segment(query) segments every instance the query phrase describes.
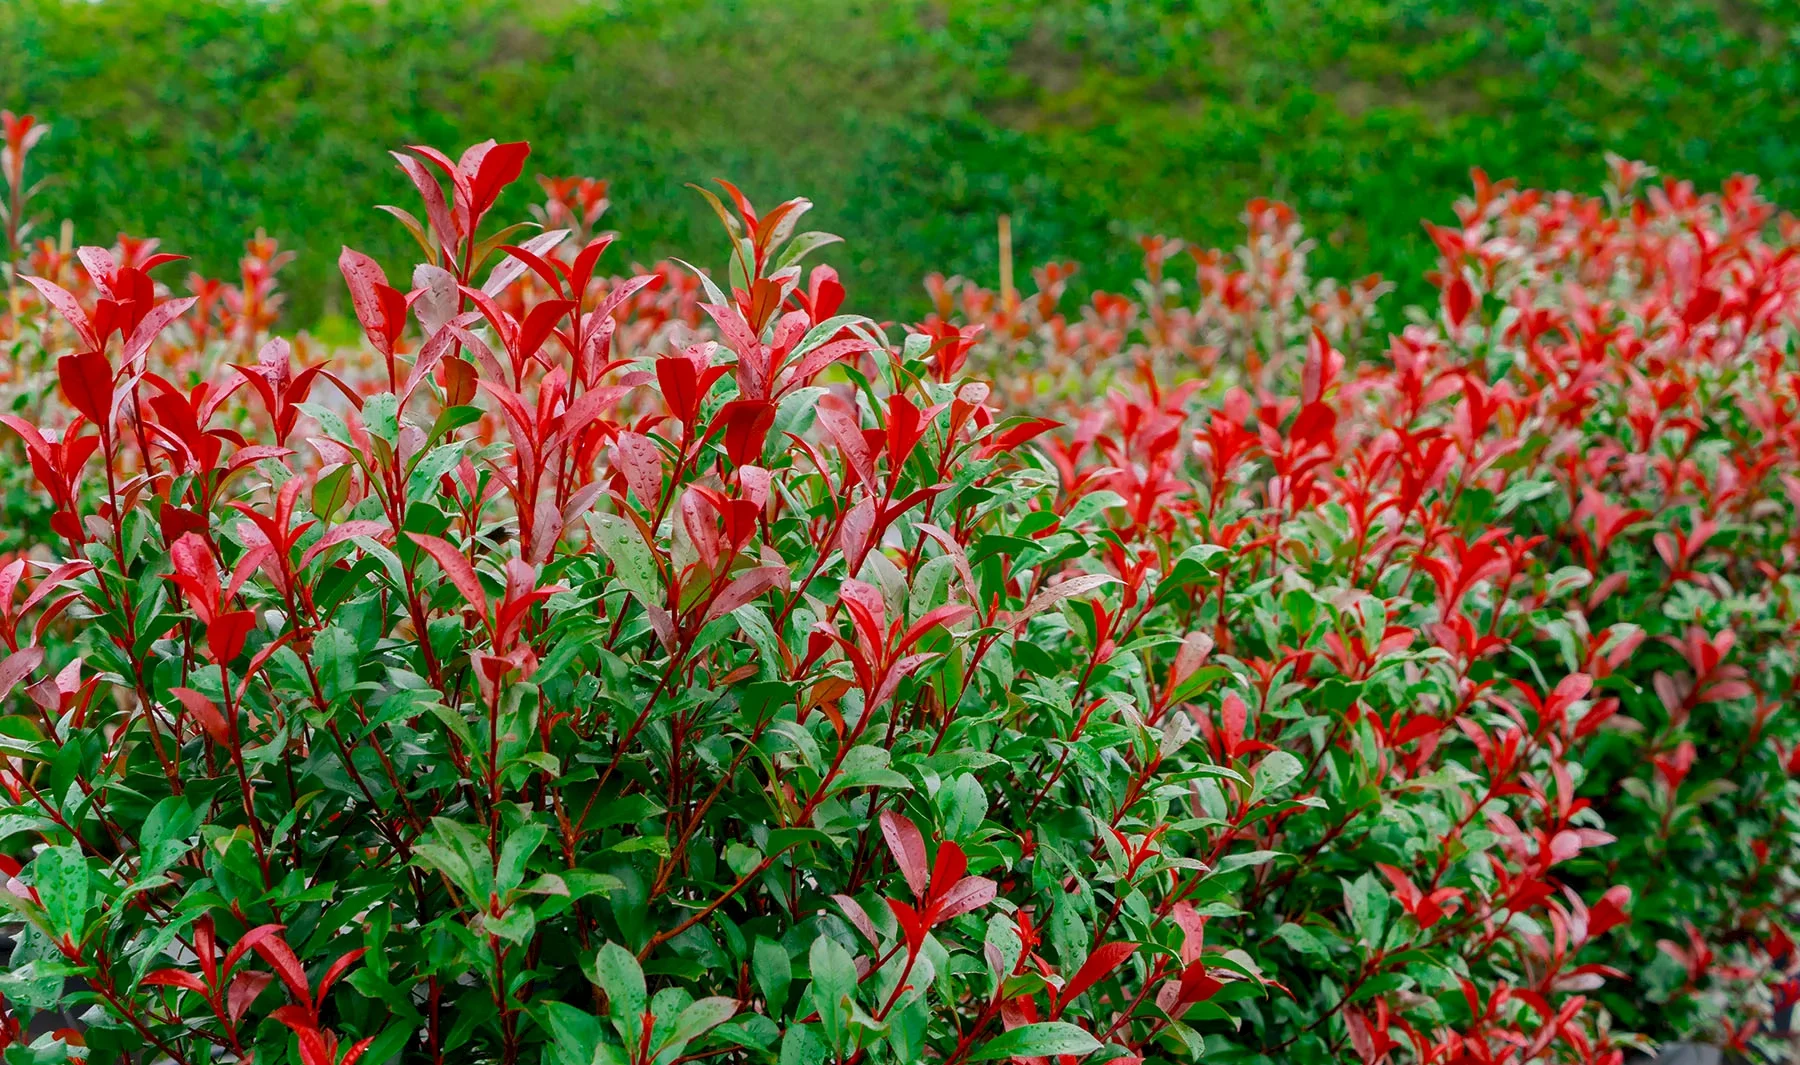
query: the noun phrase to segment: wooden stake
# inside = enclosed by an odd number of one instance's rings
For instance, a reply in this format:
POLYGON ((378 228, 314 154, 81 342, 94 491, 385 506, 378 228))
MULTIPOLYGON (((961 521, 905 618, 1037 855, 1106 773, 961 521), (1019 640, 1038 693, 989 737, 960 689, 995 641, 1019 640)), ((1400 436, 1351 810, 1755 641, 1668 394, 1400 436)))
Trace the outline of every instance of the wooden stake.
POLYGON ((1001 214, 998 219, 1000 287, 1004 310, 1010 315, 1016 308, 1017 299, 1013 284, 1013 272, 1011 226, 1010 214, 1001 214))

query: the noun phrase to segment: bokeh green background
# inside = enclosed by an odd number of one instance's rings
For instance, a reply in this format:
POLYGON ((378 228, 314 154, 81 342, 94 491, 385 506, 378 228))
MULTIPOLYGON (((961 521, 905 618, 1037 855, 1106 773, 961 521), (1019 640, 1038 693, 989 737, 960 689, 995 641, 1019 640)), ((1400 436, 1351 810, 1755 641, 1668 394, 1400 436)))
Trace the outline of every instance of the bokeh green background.
MULTIPOLYGON (((1265 194, 1293 202, 1319 240, 1322 269, 1351 275, 1379 269, 1413 292, 1431 256, 1418 219, 1445 218, 1472 165, 1554 187, 1597 188, 1605 149, 1635 156, 1707 185, 1739 170, 1760 174, 1778 201, 1791 202, 1800 183, 1800 5, 1790 0, 1206 0, 861 3, 854 0, 464 0, 263 0, 5 0, 0 5, 0 106, 32 109, 55 126, 37 159, 60 179, 44 196, 43 214, 76 219, 82 238, 105 241, 122 229, 194 255, 204 272, 231 276, 243 239, 260 226, 301 254, 288 276, 291 325, 306 325, 341 306, 334 254, 347 241, 398 267, 411 260, 408 237, 373 204, 414 204, 386 149, 424 141, 453 151, 484 136, 533 142, 529 171, 610 178, 624 256, 645 262, 670 253, 723 258, 715 222, 685 183, 729 175, 761 203, 803 193, 818 203, 813 222, 850 240, 834 254, 860 309, 899 316, 921 310, 920 276, 935 269, 993 279, 995 215, 1011 211, 1021 260, 1080 259, 1086 286, 1122 287, 1138 270, 1134 235, 1154 231, 1209 242, 1233 241, 1244 201, 1265 194)), ((520 218, 536 186, 524 182, 503 205, 520 218)))

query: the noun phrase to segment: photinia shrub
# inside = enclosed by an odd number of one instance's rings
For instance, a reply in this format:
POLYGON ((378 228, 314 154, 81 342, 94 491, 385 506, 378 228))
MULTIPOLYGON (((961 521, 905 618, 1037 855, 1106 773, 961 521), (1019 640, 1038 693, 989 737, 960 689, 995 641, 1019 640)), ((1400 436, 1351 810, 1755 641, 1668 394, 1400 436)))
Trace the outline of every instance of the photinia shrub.
MULTIPOLYGON (((1574 890, 1587 899, 1586 934, 1618 928, 1591 956, 1608 966, 1549 984, 1594 996, 1622 1026, 1660 1039, 1705 1039, 1738 1051, 1781 1047, 1771 1022, 1795 1000, 1796 774, 1800 774, 1795 590, 1799 380, 1795 375, 1796 221, 1757 196, 1751 178, 1704 196, 1639 164, 1613 159, 1604 197, 1546 194, 1474 174, 1475 194, 1456 205, 1456 226, 1426 225, 1440 255, 1440 307, 1415 311, 1382 352, 1368 349, 1380 279, 1344 284, 1310 280, 1299 222, 1285 205, 1257 200, 1245 213, 1251 238, 1234 258, 1157 237, 1143 240, 1146 279, 1132 297, 1100 293, 1071 313, 1062 308, 1072 263, 1037 270, 1038 293, 1019 300, 960 279, 930 278, 934 335, 959 338, 973 361, 1013 384, 1015 397, 1078 425, 1061 476, 1135 497, 1154 538, 1197 535, 1260 558, 1238 574, 1381 593, 1387 634, 1359 649, 1320 627, 1283 648, 1277 702, 1345 701, 1337 686, 1400 648, 1429 646, 1467 672, 1458 691, 1386 718, 1362 690, 1338 730, 1357 730, 1356 714, 1375 709, 1368 751, 1405 762, 1364 809, 1299 838, 1330 852, 1389 831, 1399 798, 1456 743, 1504 766, 1512 733, 1551 744, 1566 763, 1460 802, 1465 846, 1519 848, 1518 814, 1488 804, 1522 786, 1584 834, 1548 837, 1554 874, 1529 890, 1574 890), (1330 374, 1332 344, 1363 351, 1328 427, 1303 436, 1315 373, 1330 374), (1187 437, 1161 468, 1137 441, 1151 419, 1115 395, 1134 381, 1187 437), (1185 292, 1168 264, 1184 250, 1194 259, 1194 283, 1185 292), (1200 382, 1188 396, 1158 400, 1155 381, 1200 382), (1281 491, 1284 464, 1295 470, 1293 503, 1244 490, 1281 491), (1481 709, 1505 715, 1499 733, 1483 732, 1481 709), (1104 406, 1083 379, 1115 394, 1104 406)), ((1582 938, 1574 900, 1560 923, 1513 911, 1506 922, 1558 958, 1582 938)), ((1512 993, 1544 972, 1543 959, 1513 969, 1512 993)), ((1242 642, 1228 621, 1217 646, 1242 642)), ((1436 888, 1449 866, 1427 862, 1436 888)), ((1305 617, 1284 600, 1270 614, 1305 617)), ((1270 665, 1247 663, 1269 686, 1270 665)))
POLYGON ((1636 1030, 1753 1042, 1782 964, 1794 852, 1794 604, 1793 227, 1739 182, 1712 198, 1620 166, 1609 200, 1534 194, 1484 181, 1438 240, 1443 300, 1374 352, 1380 282, 1314 283, 1291 211, 1256 202, 1240 261, 1201 252, 1191 293, 1167 269, 1180 245, 1149 239, 1143 290, 1059 312, 1068 265, 1045 267, 1033 298, 934 279, 940 314, 901 333, 853 313, 797 198, 760 212, 731 184, 705 192, 730 240, 713 273, 680 262, 608 274, 603 183, 548 178, 540 230, 488 217, 529 149, 486 141, 455 158, 418 146, 395 155, 421 206, 389 209, 421 247, 407 281, 347 247, 339 262, 366 347, 312 357, 310 342, 271 337, 278 250, 253 243, 242 286, 157 281, 175 260, 143 241, 26 254, 7 325, 23 389, 5 424, 44 503, 0 575, 0 779, 7 1060, 596 1063, 982 1061, 1621 1062, 1636 1030))

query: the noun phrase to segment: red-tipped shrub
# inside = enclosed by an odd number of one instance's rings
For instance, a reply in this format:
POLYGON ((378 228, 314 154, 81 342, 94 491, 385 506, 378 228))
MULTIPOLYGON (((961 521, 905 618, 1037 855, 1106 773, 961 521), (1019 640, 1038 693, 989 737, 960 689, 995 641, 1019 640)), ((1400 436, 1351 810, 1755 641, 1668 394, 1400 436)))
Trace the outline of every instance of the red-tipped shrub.
MULTIPOLYGON (((486 216, 527 150, 488 142, 455 159, 421 147, 399 155, 425 216, 395 209, 426 257, 407 280, 346 249, 343 273, 373 356, 321 360, 266 336, 266 310, 218 329, 218 301, 169 296, 152 246, 38 252, 11 326, 26 381, 54 373, 61 398, 5 417, 53 514, 1 573, 0 860, 9 879, 8 1058, 513 1061, 669 1065, 715 1057, 796 1065, 893 1060, 1621 1061, 1623 1027, 1754 1040, 1757 1012, 1721 1009, 1721 986, 1760 986, 1783 959, 1792 846, 1795 445, 1790 227, 1740 183, 1714 198, 1624 175, 1606 202, 1479 185, 1438 240, 1444 301, 1367 358, 1379 283, 1314 284, 1289 210, 1253 203, 1243 258, 1196 253, 1199 288, 1184 300, 1175 242, 1146 241, 1148 280, 1136 298, 1097 294, 1073 321, 1058 312, 1070 267, 1045 268, 1040 294, 1015 302, 939 279, 940 315, 899 337, 851 313, 797 199, 760 213, 734 186, 710 198, 731 238, 718 278, 686 266, 606 275, 601 192, 549 181, 548 231, 521 238, 486 216), (77 1022, 26 1047, 19 1023, 56 1010, 77 1022)), ((245 282, 270 306, 275 253, 245 282)))

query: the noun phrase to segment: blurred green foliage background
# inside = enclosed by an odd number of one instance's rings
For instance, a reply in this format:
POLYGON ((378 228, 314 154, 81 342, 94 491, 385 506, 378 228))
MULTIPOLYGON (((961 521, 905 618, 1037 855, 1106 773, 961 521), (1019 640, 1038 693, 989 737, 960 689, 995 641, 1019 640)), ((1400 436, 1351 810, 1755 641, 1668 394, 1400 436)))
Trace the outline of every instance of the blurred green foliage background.
MULTIPOLYGON (((1431 256, 1418 219, 1446 217, 1473 164, 1535 184, 1596 190, 1608 149, 1709 185, 1738 170, 1760 174, 1779 201, 1800 188, 1800 5, 1790 0, 947 0, 385 0, 7 0, 0 4, 0 107, 32 110, 55 127, 35 159, 60 179, 44 196, 43 215, 74 218, 83 240, 154 234, 213 274, 232 275, 242 241, 259 226, 301 254, 287 277, 292 325, 338 309, 335 250, 347 241, 397 267, 413 259, 409 237, 374 204, 413 206, 414 194, 385 151, 419 141, 454 151, 483 137, 532 141, 528 171, 610 178, 624 261, 724 249, 710 212, 684 183, 728 175, 761 204, 802 193, 819 204, 811 222, 851 241, 834 255, 860 308, 910 314, 922 309, 921 276, 934 268, 994 281, 996 214, 1011 211, 1021 263, 1077 258, 1085 285, 1117 289, 1137 273, 1141 232, 1229 243, 1245 200, 1267 194, 1294 203, 1318 240, 1321 269, 1351 275, 1378 269, 1414 293, 1431 256)), ((537 187, 521 182, 504 212, 521 218, 537 187)))

